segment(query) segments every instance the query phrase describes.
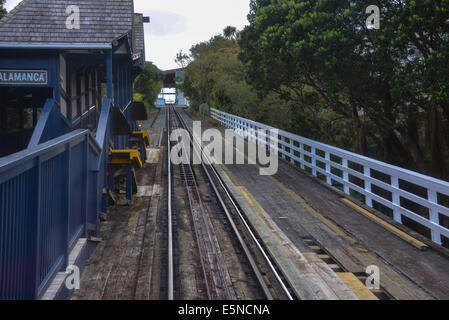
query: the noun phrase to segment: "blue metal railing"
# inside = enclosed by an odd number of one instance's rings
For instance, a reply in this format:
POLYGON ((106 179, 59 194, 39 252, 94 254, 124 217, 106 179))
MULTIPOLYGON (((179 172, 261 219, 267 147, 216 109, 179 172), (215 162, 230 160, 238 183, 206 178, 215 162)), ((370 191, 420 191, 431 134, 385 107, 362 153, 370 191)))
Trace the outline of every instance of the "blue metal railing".
POLYGON ((97 194, 100 185, 96 183, 97 165, 102 149, 87 130, 77 130, 17 153, 0 159, 0 299, 35 299, 40 297, 58 271, 65 270, 68 262, 68 254, 78 238, 86 233, 87 220, 96 220, 97 204, 89 197, 90 193, 97 194))
POLYGON ((37 299, 41 297, 57 273, 66 270, 69 253, 79 238, 96 233, 98 212, 106 212, 108 179, 107 175, 109 147, 114 139, 114 119, 111 99, 104 99, 99 117, 92 117, 92 123, 98 123, 95 139, 89 130, 79 129, 63 134, 71 129, 61 114, 59 105, 50 98, 46 103, 27 149, 0 159, 0 299, 37 299))
POLYGON ((88 109, 82 114, 72 121, 72 129, 93 129, 97 128, 99 119, 99 112, 97 106, 93 106, 88 109))
POLYGON ((61 112, 59 103, 53 99, 47 99, 32 136, 28 145, 28 148, 37 146, 39 144, 50 140, 71 131, 71 126, 61 112))
POLYGON ((99 156, 96 163, 96 169, 98 173, 98 180, 99 188, 97 191, 96 198, 91 201, 98 201, 98 205, 97 207, 99 211, 106 212, 107 202, 107 195, 103 191, 107 184, 107 172, 109 145, 113 139, 113 130, 112 99, 106 98, 103 102, 100 115, 96 136, 96 141, 103 151, 99 156))

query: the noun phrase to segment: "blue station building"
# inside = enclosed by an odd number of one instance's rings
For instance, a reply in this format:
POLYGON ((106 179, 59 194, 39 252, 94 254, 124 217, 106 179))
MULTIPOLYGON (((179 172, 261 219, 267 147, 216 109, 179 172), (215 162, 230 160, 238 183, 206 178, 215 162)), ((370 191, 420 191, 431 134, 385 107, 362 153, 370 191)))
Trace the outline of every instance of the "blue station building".
POLYGON ((96 235, 100 215, 107 213, 107 206, 117 200, 130 204, 136 191, 134 171, 145 163, 145 147, 149 142, 147 134, 139 131, 137 121, 147 120, 146 110, 142 103, 133 102, 133 83, 145 66, 144 23, 150 20, 134 11, 133 0, 24 0, 0 21, 0 299, 41 299, 59 273, 65 271, 70 262, 70 254, 79 245, 79 241, 96 235), (126 181, 125 191, 118 181, 126 181))

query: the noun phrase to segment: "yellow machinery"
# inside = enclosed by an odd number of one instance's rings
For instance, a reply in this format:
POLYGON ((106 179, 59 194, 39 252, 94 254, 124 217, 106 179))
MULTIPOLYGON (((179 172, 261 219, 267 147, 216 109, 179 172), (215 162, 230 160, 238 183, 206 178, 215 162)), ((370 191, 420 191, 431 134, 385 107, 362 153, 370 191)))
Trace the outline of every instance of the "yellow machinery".
POLYGON ((137 185, 135 173, 135 170, 143 168, 146 160, 146 149, 150 144, 150 138, 148 132, 142 131, 134 131, 129 136, 129 141, 130 149, 116 149, 110 148, 109 156, 110 176, 110 185, 118 186, 115 193, 119 195, 119 199, 114 200, 117 205, 131 205, 134 201, 134 196, 137 192, 137 185), (126 199, 121 194, 120 187, 124 182, 126 185, 126 199))
POLYGON ((150 144, 150 140, 148 132, 144 131, 134 131, 130 136, 130 142, 131 140, 133 141, 135 140, 139 141, 143 141, 145 145, 145 147, 149 147, 150 144))
POLYGON ((139 152, 139 150, 133 149, 115 150, 111 148, 110 149, 110 164, 117 165, 127 165, 125 164, 131 165, 136 169, 143 168, 143 164, 140 157, 139 152))
POLYGON ((143 164, 138 149, 133 149, 115 150, 110 147, 109 163, 110 173, 111 185, 117 186, 116 188, 119 199, 114 199, 116 204, 121 205, 130 205, 134 203, 134 196, 137 192, 137 183, 135 174, 135 170, 138 169, 143 168, 143 164), (126 184, 126 198, 121 194, 120 189, 123 182, 126 184))

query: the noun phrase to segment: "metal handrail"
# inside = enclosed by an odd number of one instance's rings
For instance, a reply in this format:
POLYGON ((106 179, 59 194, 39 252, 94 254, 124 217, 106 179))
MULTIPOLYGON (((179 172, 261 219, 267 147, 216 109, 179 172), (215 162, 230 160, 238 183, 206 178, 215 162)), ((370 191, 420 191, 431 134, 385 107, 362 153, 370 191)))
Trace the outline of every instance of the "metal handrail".
POLYGON ((76 130, 46 142, 0 159, 0 218, 3 222, 0 226, 0 279, 5 280, 0 282, 0 299, 37 299, 41 297, 57 273, 67 269, 69 252, 78 238, 86 235, 88 221, 96 221, 98 209, 96 201, 92 201, 91 195, 99 194, 92 163, 103 150, 87 130, 76 130))

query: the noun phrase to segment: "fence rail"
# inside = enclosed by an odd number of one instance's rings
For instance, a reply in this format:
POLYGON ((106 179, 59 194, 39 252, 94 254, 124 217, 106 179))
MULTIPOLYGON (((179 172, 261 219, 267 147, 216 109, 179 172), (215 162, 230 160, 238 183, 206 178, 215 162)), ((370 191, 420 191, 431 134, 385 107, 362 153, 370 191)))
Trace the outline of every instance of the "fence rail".
POLYGON ((397 222, 409 225, 419 225, 419 231, 430 238, 434 243, 449 245, 449 183, 405 169, 385 163, 309 139, 253 121, 211 108, 211 116, 227 127, 255 142, 259 141, 270 146, 279 153, 281 157, 300 167, 304 170, 310 171, 314 176, 325 179, 326 183, 337 187, 341 186, 346 194, 356 196, 370 207, 378 209, 387 214, 397 222), (278 130, 277 139, 270 138, 270 130, 278 130))
POLYGON ((71 131, 71 125, 67 121, 65 117, 61 114, 60 107, 59 103, 53 99, 47 99, 43 109, 29 143, 28 148, 34 147, 41 143, 48 141, 54 138, 71 131))
POLYGON ((71 128, 61 116, 59 104, 52 99, 47 100, 35 131, 27 149, 0 159, 0 299, 39 299, 58 272, 66 270, 69 254, 79 238, 97 232, 97 218, 100 211, 106 212, 107 198, 103 191, 107 186, 107 167, 109 148, 114 136, 114 121, 112 100, 108 98, 103 100, 100 115, 96 107, 92 108, 80 118, 78 125, 83 126, 88 122, 97 128, 95 138, 90 130, 71 128))
POLYGON ((0 299, 35 299, 41 296, 57 272, 65 269, 68 262, 68 255, 78 238, 85 234, 87 220, 97 215, 97 207, 89 205, 88 194, 97 192, 98 186, 95 180, 97 159, 102 150, 88 130, 76 130, 62 136, 12 155, 0 159, 0 299))

